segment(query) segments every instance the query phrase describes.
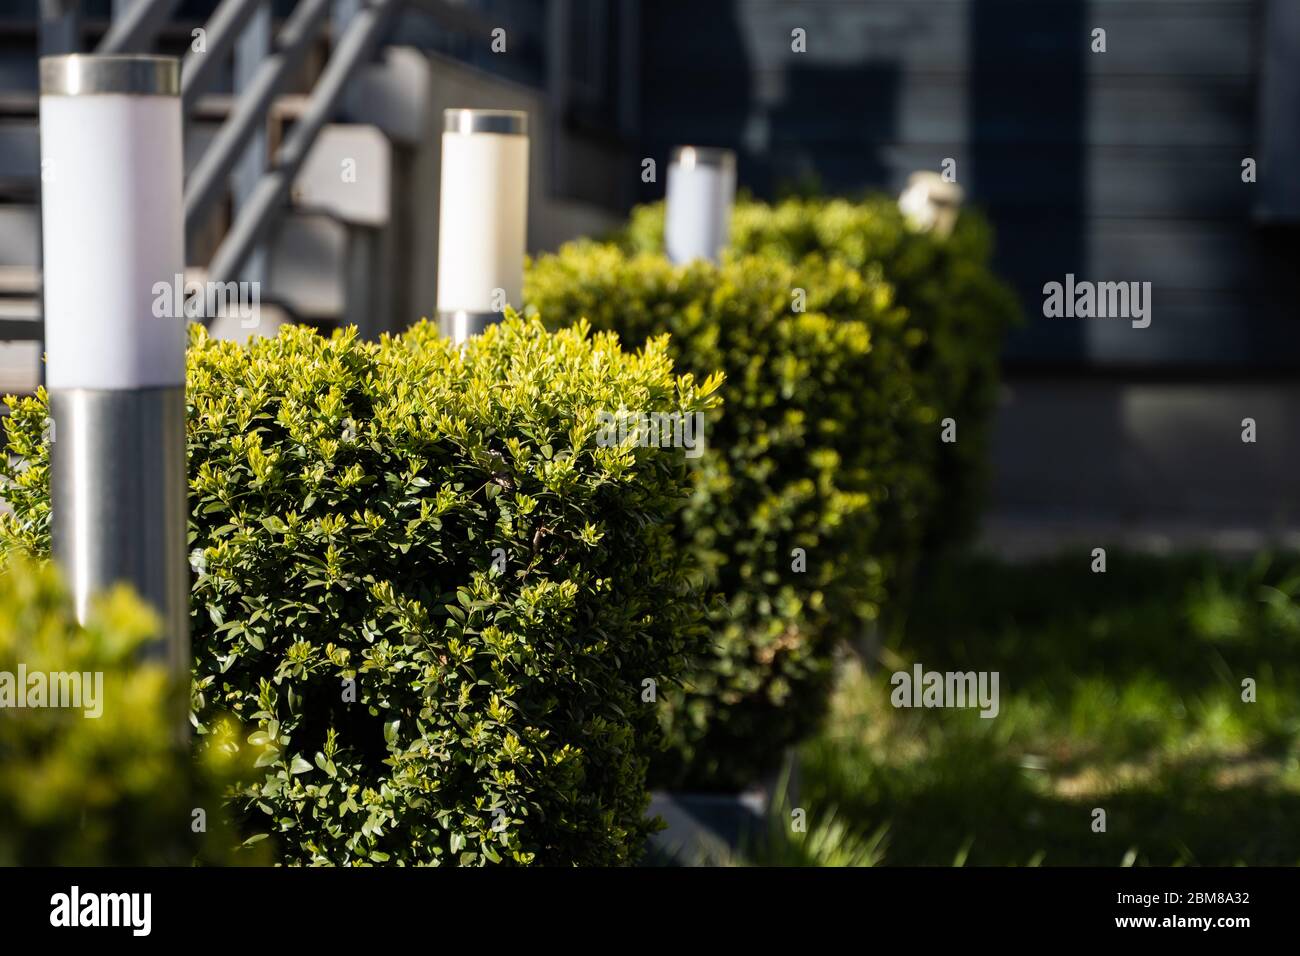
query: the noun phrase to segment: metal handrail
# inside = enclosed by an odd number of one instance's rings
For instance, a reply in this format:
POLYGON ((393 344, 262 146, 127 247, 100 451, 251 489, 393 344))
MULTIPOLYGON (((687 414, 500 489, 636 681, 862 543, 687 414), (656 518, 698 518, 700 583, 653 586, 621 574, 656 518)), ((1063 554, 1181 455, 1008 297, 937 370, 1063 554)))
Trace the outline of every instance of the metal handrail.
MULTIPOLYGON (((449 28, 481 33, 492 24, 479 12, 445 0, 363 0, 364 4, 341 29, 336 46, 309 97, 307 106, 289 131, 271 166, 239 209, 209 265, 208 276, 217 282, 232 279, 258 246, 282 210, 293 181, 321 131, 339 104, 349 80, 371 57, 390 18, 401 5, 432 15, 449 28)), ((285 20, 276 38, 275 51, 264 61, 188 177, 184 188, 186 233, 196 229, 227 188, 230 175, 274 102, 303 60, 313 40, 329 15, 331 0, 300 0, 285 20)), ((190 116, 222 59, 231 52, 261 0, 221 0, 206 24, 206 51, 190 51, 182 65, 182 110, 190 116)), ((178 4, 178 0, 137 0, 110 28, 96 49, 96 53, 123 53, 148 49, 178 4)), ((43 0, 52 10, 61 0, 43 0)), ((1 333, 14 323, 0 323, 1 333)))
POLYGON ((266 59, 253 77, 246 92, 237 101, 233 111, 190 174, 185 190, 185 225, 187 233, 196 229, 223 191, 229 176, 258 125, 263 123, 275 97, 279 94, 301 62, 317 30, 323 23, 328 12, 330 0, 302 0, 284 24, 277 38, 277 51, 266 59))
POLYGON ((209 278, 215 282, 232 279, 263 236, 288 193, 293 180, 324 125, 328 122, 350 78, 357 68, 369 59, 390 16, 397 6, 397 0, 373 0, 358 12, 346 27, 309 98, 306 108, 297 120, 277 153, 274 165, 262 178, 235 219, 209 265, 209 278))
POLYGON ((128 10, 114 21, 96 49, 96 54, 115 54, 128 53, 149 47, 178 4, 179 0, 135 0, 128 10))
POLYGON ((192 49, 182 63, 182 110, 187 115, 192 112, 200 96, 222 58, 231 51, 261 0, 222 0, 206 25, 206 49, 203 53, 192 49))

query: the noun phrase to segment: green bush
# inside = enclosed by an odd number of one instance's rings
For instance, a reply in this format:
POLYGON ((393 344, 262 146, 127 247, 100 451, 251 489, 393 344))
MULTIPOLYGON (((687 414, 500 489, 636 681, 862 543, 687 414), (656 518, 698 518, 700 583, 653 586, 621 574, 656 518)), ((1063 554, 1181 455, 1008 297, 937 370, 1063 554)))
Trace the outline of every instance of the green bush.
POLYGON ((230 768, 225 747, 207 747, 196 765, 179 741, 176 720, 184 714, 183 688, 177 688, 161 663, 140 660, 141 649, 157 632, 157 617, 123 587, 99 599, 85 627, 79 626, 57 572, 50 564, 17 557, 0 570, 0 865, 141 865, 228 861, 233 838, 223 825, 218 788, 230 768))
MULTIPOLYGON (((793 263, 814 254, 837 259, 859 270, 878 264, 885 279, 895 288, 897 304, 908 312, 908 327, 917 333, 921 342, 913 357, 917 386, 941 418, 955 419, 958 441, 939 447, 936 476, 941 492, 926 532, 931 545, 959 543, 976 528, 986 482, 989 434, 998 393, 1000 348, 1006 331, 1021 318, 1015 294, 989 270, 993 235, 986 221, 975 211, 964 210, 952 235, 946 238, 909 228, 892 197, 874 197, 858 202, 839 199, 789 199, 773 205, 747 200, 736 203, 731 229, 731 246, 736 253, 773 255, 793 263)), ((660 251, 663 243, 663 203, 636 208, 621 241, 632 251, 660 251)))
MULTIPOLYGON (((193 333, 187 381, 195 705, 200 731, 225 710, 252 726, 263 777, 234 801, 250 826, 275 837, 283 863, 616 864, 634 859, 644 843, 645 772, 658 729, 654 708, 642 700, 647 679, 670 685, 702 637, 697 608, 666 520, 690 487, 681 451, 597 445, 598 412, 621 407, 687 412, 712 408, 718 382, 675 377, 663 340, 626 354, 613 337, 578 328, 551 335, 537 322, 511 317, 460 349, 422 323, 400 337, 364 344, 351 331, 326 338, 300 327, 242 346, 193 333)), ((14 546, 40 549, 48 544, 43 397, 10 403, 10 464, 0 485, 15 509, 0 528, 14 546)))
POLYGON ((706 424, 707 450, 694 461, 695 492, 676 529, 683 551, 699 560, 706 584, 723 596, 712 612, 712 644, 683 691, 668 695, 662 713, 673 745, 656 768, 657 781, 680 786, 738 788, 778 763, 784 748, 813 730, 823 709, 835 646, 874 619, 890 582, 914 556, 930 496, 935 424, 933 410, 919 403, 911 375, 904 317, 877 273, 811 259, 795 267, 771 257, 741 258, 718 267, 701 261, 676 268, 658 255, 627 256, 615 246, 583 243, 530 263, 523 298, 551 321, 589 320, 598 328, 615 330, 633 346, 668 331, 674 360, 697 373, 721 367, 728 379, 726 408, 713 411, 706 424), (796 290, 806 292, 806 312, 794 311, 796 290), (806 570, 795 569, 796 548, 806 552, 806 570))

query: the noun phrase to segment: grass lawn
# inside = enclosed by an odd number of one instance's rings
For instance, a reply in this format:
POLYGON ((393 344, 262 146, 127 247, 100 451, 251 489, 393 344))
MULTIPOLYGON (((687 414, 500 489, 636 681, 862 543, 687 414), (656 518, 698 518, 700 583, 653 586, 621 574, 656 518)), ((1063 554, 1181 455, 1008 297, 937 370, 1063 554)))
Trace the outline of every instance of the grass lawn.
MULTIPOLYGON (((1068 864, 1300 864, 1300 602, 1300 559, 1262 559, 1245 564, 1198 556, 1164 558, 1111 554, 1104 575, 1090 572, 1090 555, 1027 565, 1008 565, 982 558, 956 559, 931 570, 901 636, 869 672, 858 662, 846 664, 826 729, 803 748, 796 803, 807 810, 810 832, 800 839, 804 858, 911 865, 1068 864), (1000 714, 981 720, 976 709, 894 709, 889 676, 917 662, 934 671, 999 671, 1000 714), (1093 832, 1094 807, 1106 811, 1106 832, 1093 832), (1256 681, 1256 702, 1242 701, 1244 678, 1256 681)), ((772 861, 796 862, 797 846, 786 846, 772 861)))

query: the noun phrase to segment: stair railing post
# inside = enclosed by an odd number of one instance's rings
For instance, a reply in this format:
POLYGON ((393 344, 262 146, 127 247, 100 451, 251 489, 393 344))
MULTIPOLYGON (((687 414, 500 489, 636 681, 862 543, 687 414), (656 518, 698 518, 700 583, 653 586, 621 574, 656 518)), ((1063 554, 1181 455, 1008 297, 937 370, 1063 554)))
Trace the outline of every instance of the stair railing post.
MULTIPOLYGON (((262 64, 272 52, 272 12, 270 0, 260 0, 235 45, 234 58, 233 87, 236 97, 247 91, 262 64)), ((264 117, 259 127, 251 136, 231 174, 232 221, 247 204, 269 165, 268 134, 267 123, 264 117)), ((259 242, 251 252, 235 278, 254 285, 260 292, 252 301, 260 302, 269 278, 270 258, 267 242, 259 242)), ((229 326, 209 324, 216 334, 239 337, 248 334, 248 318, 229 326)), ((255 335, 259 317, 253 316, 252 325, 255 335)), ((218 317, 207 316, 210 324, 218 317)), ((219 281, 225 277, 214 277, 219 281)))
POLYGON ((80 48, 80 0, 40 0, 39 46, 41 55, 68 54, 78 52, 80 48))

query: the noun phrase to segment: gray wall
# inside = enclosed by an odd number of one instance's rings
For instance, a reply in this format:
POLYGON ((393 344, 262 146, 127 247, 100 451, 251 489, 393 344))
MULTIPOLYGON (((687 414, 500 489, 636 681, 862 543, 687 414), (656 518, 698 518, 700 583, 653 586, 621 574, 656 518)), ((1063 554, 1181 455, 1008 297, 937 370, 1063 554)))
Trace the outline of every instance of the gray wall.
MULTIPOLYGON (((644 154, 663 158, 676 142, 729 145, 741 150, 740 182, 764 196, 815 178, 829 192, 900 188, 908 172, 956 158, 959 180, 998 225, 1000 267, 1019 287, 1032 320, 1008 345, 1013 364, 1199 370, 1208 367, 1294 367, 1300 359, 1300 329, 1288 280, 1299 249, 1294 223, 1265 229, 1258 215, 1268 183, 1296 176, 1294 134, 1259 166, 1265 184, 1243 184, 1240 163, 1245 156, 1260 158, 1265 0, 812 0, 793 4, 775 0, 669 0, 644 5, 642 122, 644 154), (1151 328, 1137 330, 1122 322, 1042 318, 1042 284, 1070 273, 1095 280, 1151 281, 1155 308, 1151 328), (807 30, 807 54, 792 53, 789 34, 796 26, 807 30), (1107 53, 1089 51, 1094 27, 1107 30, 1107 53)), ((1295 42, 1271 59, 1272 89, 1296 90, 1295 42)))

